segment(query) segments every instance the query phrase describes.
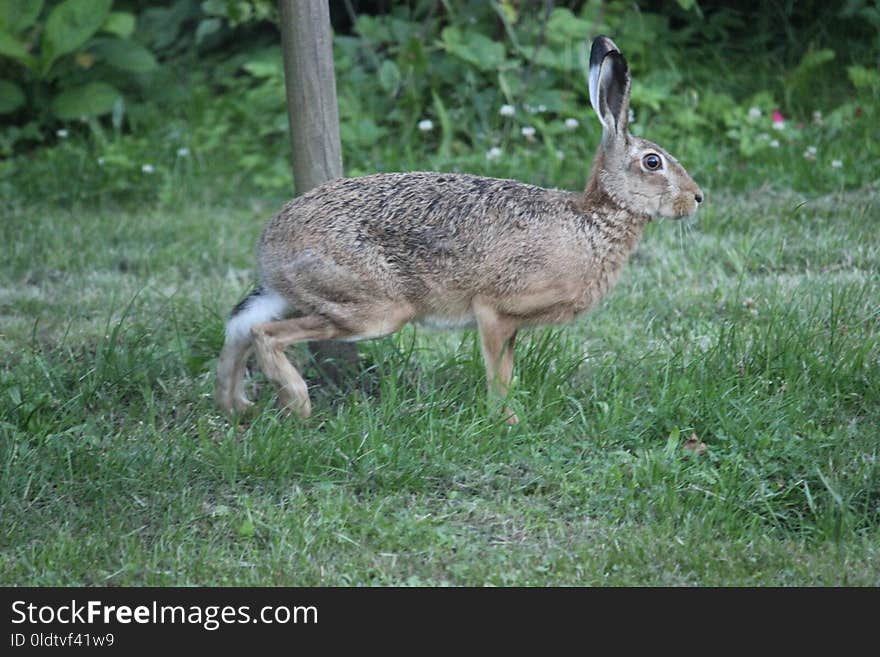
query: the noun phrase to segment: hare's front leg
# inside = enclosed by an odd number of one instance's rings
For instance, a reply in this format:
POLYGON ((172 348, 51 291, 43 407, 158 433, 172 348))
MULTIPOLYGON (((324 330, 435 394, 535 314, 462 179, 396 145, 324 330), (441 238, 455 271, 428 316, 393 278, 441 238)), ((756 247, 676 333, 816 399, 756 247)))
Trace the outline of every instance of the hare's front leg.
MULTIPOLYGON (((486 370, 489 395, 496 395, 502 399, 507 397, 512 376, 514 359, 514 349, 518 323, 513 320, 498 313, 490 303, 475 299, 472 307, 476 318, 480 337, 481 350, 486 370)), ((518 416, 505 404, 504 411, 508 424, 518 424, 518 416)))

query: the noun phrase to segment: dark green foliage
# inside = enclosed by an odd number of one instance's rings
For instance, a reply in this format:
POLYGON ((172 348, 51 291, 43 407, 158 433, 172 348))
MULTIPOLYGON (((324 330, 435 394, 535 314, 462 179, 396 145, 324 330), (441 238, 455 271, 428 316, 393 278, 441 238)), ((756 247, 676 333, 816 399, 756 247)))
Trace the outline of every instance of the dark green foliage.
MULTIPOLYGON (((599 132, 588 102, 585 74, 589 37, 601 32, 613 35, 634 71, 632 130, 666 145, 708 186, 742 187, 758 177, 769 182, 788 176, 798 190, 855 187, 878 179, 877 102, 880 86, 874 42, 879 26, 871 3, 769 3, 732 9, 724 3, 646 2, 638 10, 623 2, 546 3, 532 9, 512 2, 442 3, 426 0, 386 8, 366 3, 339 3, 331 7, 336 26, 335 52, 345 166, 349 176, 390 169, 452 169, 512 176, 526 165, 522 157, 545 160, 535 183, 581 187, 599 132), (503 104, 514 108, 512 117, 498 113, 503 104), (786 119, 774 131, 773 111, 786 119)), ((0 91, 8 125, 0 129, 0 153, 14 157, 0 167, 0 188, 48 198, 179 198, 204 181, 224 178, 231 193, 249 190, 283 196, 289 190, 287 121, 274 3, 261 0, 174 1, 163 4, 129 3, 123 12, 95 2, 93 10, 107 13, 100 33, 89 34, 99 21, 77 20, 66 38, 35 38, 24 55, 0 39, 0 91), (61 145, 34 158, 27 155, 37 144, 57 142, 59 134, 75 142, 74 148, 61 145), (59 124, 58 119, 106 112, 110 118, 59 124)), ((15 34, 45 34, 65 3, 51 3, 6 20, 15 34)))
POLYGON ((129 78, 133 74, 147 74, 157 69, 157 61, 151 52, 132 38, 136 20, 132 13, 113 10, 113 0, 66 0, 46 3, 17 0, 0 0, 0 58, 0 71, 11 78, 3 81, 5 102, 0 103, 0 113, 7 115, 15 113, 24 126, 20 131, 10 130, 4 137, 14 145, 18 139, 29 141, 41 131, 49 128, 57 121, 70 121, 113 113, 113 124, 121 125, 124 110, 123 89, 136 87, 129 78))

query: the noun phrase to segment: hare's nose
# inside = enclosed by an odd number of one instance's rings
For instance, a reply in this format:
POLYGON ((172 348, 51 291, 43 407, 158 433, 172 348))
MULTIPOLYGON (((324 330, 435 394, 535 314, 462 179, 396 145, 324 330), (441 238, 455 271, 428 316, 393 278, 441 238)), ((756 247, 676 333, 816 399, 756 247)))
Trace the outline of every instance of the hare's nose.
POLYGON ((698 204, 703 202, 703 195, 701 191, 697 191, 694 196, 695 200, 698 204))

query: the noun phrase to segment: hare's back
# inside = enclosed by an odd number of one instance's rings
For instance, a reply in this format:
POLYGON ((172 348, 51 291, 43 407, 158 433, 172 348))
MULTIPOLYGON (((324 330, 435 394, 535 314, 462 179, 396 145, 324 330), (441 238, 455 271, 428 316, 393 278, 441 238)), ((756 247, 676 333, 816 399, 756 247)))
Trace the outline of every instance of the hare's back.
POLYGON ((387 248, 403 241, 407 247, 418 247, 438 238, 458 240, 471 244, 491 238, 495 231, 506 232, 510 227, 524 229, 531 223, 545 222, 554 205, 567 204, 567 193, 542 188, 517 181, 454 173, 416 172, 377 174, 355 178, 342 178, 331 181, 291 201, 267 224, 261 243, 345 242, 349 247, 380 243, 387 248))
POLYGON ((267 282, 289 288, 302 286, 306 272, 319 271, 315 276, 308 276, 310 286, 318 276, 326 281, 329 271, 348 284, 356 280, 383 295, 405 297, 415 301, 459 289, 466 298, 468 292, 488 285, 506 290, 516 286, 515 278, 546 255, 548 233, 570 211, 571 194, 514 181, 461 174, 419 172, 382 174, 333 180, 291 201, 266 226, 259 245, 260 267, 267 282))

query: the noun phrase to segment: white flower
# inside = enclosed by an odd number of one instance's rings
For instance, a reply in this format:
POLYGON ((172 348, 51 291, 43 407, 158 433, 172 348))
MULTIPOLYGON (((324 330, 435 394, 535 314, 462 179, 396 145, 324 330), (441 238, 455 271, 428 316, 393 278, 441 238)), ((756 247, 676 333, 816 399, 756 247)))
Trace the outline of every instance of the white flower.
POLYGON ((529 140, 533 139, 536 132, 535 128, 531 126, 524 126, 521 130, 521 134, 529 140))
POLYGON ((770 139, 770 135, 767 133, 761 133, 758 135, 758 139, 762 141, 766 141, 770 139))
POLYGON ((762 116, 762 112, 760 108, 752 106, 748 111, 748 118, 751 120, 756 120, 762 116))
POLYGON ((425 119, 418 122, 418 129, 423 132, 427 132, 433 130, 433 123, 430 119, 425 119))
POLYGON ((68 130, 64 129, 60 129, 56 131, 56 135, 60 138, 63 139, 68 137, 68 130))
POLYGON ((561 150, 556 150, 555 154, 557 159, 557 160, 561 161, 565 159, 565 153, 561 150))
POLYGON ((832 168, 837 169, 842 168, 843 164, 842 160, 836 159, 831 161, 831 166, 832 168))
POLYGON ((97 160, 97 164, 100 166, 104 166, 105 164, 105 158, 103 157, 98 157, 97 160))
POLYGON ((500 116, 505 116, 507 117, 515 115, 515 109, 513 105, 505 104, 500 107, 499 112, 500 116))
POLYGON ((189 148, 185 147, 180 147, 182 148, 177 149, 177 156, 180 157, 187 157, 191 154, 189 148))
POLYGON ((779 120, 781 121, 774 121, 772 124, 773 129, 778 130, 784 130, 786 126, 786 122, 783 120, 779 120))
POLYGON ((141 171, 146 174, 151 174, 155 172, 155 168, 153 165, 149 164, 145 164, 141 166, 141 171))
POLYGON ((546 112, 547 110, 546 105, 540 104, 537 106, 532 106, 527 104, 525 107, 526 111, 530 114, 536 114, 546 112))
POLYGON ((805 159, 811 161, 815 161, 816 157, 817 149, 815 146, 808 146, 803 155, 805 159))
POLYGON ((779 148, 780 144, 779 140, 773 139, 769 142, 770 147, 775 148, 779 148))
POLYGON ((823 123, 823 116, 821 111, 817 110, 812 113, 812 118, 814 123, 818 125, 822 125, 823 123))
POLYGON ((576 130, 579 126, 579 121, 575 118, 566 118, 564 123, 566 128, 569 130, 576 130))
POLYGON ((486 158, 491 161, 500 158, 503 153, 502 149, 496 146, 494 146, 487 151, 486 158))

